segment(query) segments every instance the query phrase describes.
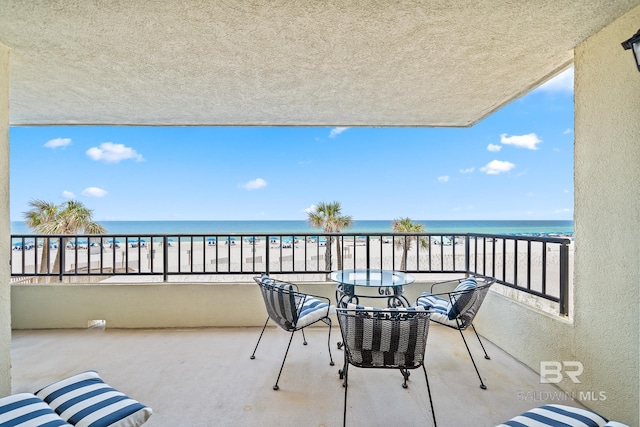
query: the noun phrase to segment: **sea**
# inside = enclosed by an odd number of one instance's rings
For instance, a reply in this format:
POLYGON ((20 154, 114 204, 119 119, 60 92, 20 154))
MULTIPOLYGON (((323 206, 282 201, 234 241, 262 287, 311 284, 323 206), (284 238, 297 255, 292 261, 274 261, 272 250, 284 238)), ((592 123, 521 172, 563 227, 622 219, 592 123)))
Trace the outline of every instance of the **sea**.
MULTIPOLYGON (((322 230, 312 227, 305 220, 237 221, 194 221, 97 221, 106 228, 107 234, 118 235, 140 235, 163 234, 176 235, 180 234, 193 235, 250 234, 288 235, 322 233, 322 230)), ((573 236, 574 224, 572 220, 417 220, 413 222, 424 224, 426 232, 440 234, 480 233, 491 234, 545 236, 573 236)), ((352 227, 341 231, 345 233, 380 233, 391 232, 393 220, 354 220, 352 227)), ((36 234, 21 221, 11 221, 11 235, 26 235, 36 234)))

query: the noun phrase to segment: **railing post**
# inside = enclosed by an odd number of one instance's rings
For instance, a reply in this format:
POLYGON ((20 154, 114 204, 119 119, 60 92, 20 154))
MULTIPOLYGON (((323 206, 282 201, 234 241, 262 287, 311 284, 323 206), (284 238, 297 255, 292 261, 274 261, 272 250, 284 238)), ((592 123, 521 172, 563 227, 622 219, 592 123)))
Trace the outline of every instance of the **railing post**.
POLYGON ((468 233, 465 237, 465 269, 467 276, 471 274, 470 267, 470 237, 468 233))
POLYGON ((560 249, 560 290, 559 301, 560 315, 567 316, 569 313, 568 307, 569 293, 569 248, 567 242, 561 244, 560 249))
POLYGON ((265 244, 266 242, 265 249, 265 274, 269 275, 270 273, 270 244, 269 240, 270 238, 268 235, 265 239, 265 244))
MULTIPOLYGON (((169 254, 168 247, 168 236, 164 234, 163 239, 163 282, 168 282, 168 252, 169 254)), ((178 237, 178 250, 180 250, 180 242, 178 237)))
POLYGON ((66 240, 62 237, 59 239, 60 243, 58 250, 60 255, 59 260, 59 282, 61 283, 63 282, 64 268, 66 262, 65 258, 66 248, 66 240))
MULTIPOLYGON (((370 267, 370 249, 371 251, 370 242, 370 235, 367 235, 366 238, 366 268, 369 269, 370 267)), ((354 266, 355 264, 356 259, 354 253, 354 266)))

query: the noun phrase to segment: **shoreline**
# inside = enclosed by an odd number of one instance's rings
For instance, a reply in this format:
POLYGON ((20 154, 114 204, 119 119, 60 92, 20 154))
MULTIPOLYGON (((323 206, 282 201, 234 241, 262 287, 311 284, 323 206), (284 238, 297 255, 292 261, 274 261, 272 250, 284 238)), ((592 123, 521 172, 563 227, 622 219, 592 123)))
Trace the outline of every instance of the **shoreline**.
MULTIPOLYGON (((244 234, 292 236, 322 234, 322 230, 311 227, 303 220, 292 220, 224 221, 213 220, 209 221, 97 221, 107 229, 107 235, 202 235, 231 235, 244 234)), ((569 220, 414 220, 426 227, 425 232, 437 234, 450 235, 467 233, 542 236, 572 236, 574 232, 574 222, 569 220)), ((361 233, 382 234, 391 233, 392 220, 355 220, 352 227, 342 230, 343 233, 353 234, 361 233)), ((36 234, 20 221, 11 221, 11 235, 31 235, 36 234)))

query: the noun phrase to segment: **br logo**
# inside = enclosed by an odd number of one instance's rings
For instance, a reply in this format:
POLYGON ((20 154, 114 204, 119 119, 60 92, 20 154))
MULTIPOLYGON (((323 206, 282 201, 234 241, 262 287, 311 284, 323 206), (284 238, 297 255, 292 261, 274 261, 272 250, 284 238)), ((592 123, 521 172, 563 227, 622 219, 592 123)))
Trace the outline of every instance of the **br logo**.
POLYGON ((575 383, 580 383, 581 381, 577 378, 583 373, 584 368, 582 363, 578 361, 540 361, 540 383, 552 383, 557 384, 561 382, 564 376, 568 377, 570 379, 575 383))

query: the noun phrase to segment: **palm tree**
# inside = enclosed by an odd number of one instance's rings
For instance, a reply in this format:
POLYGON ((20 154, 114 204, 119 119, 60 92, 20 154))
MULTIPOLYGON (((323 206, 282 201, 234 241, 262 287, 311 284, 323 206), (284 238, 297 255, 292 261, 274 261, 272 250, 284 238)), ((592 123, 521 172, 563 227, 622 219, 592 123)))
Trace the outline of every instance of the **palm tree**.
MULTIPOLYGON (((88 209, 79 201, 70 200, 59 205, 41 200, 33 200, 28 203, 32 209, 24 213, 25 223, 28 227, 32 229, 38 234, 77 234, 81 233, 90 234, 102 234, 106 232, 105 228, 92 220, 92 210, 88 209)), ((50 243, 48 238, 46 238, 43 253, 43 261, 39 272, 43 273, 47 271, 47 264, 45 260, 49 260, 50 243)), ((54 263, 52 272, 59 272, 59 259, 61 251, 63 251, 65 247, 64 239, 61 239, 54 263)))
MULTIPOLYGON (((393 240, 395 245, 403 250, 401 262, 401 269, 402 271, 406 270, 407 255, 412 246, 413 241, 419 240, 421 247, 427 247, 427 239, 419 236, 406 236, 404 237, 397 237, 393 240)), ((398 233, 422 233, 426 231, 426 229, 423 224, 413 222, 409 217, 402 217, 393 220, 392 227, 392 231, 398 233)))
MULTIPOLYGON (((331 203, 320 202, 313 211, 308 212, 308 223, 312 226, 318 228, 322 228, 325 233, 336 233, 341 231, 342 229, 351 227, 353 223, 353 217, 341 214, 341 206, 339 202, 335 201, 331 203)), ((326 270, 331 270, 331 248, 334 238, 330 236, 325 252, 325 266, 326 270)), ((342 269, 342 256, 340 244, 340 239, 336 239, 337 246, 338 262, 338 270, 342 269)))

